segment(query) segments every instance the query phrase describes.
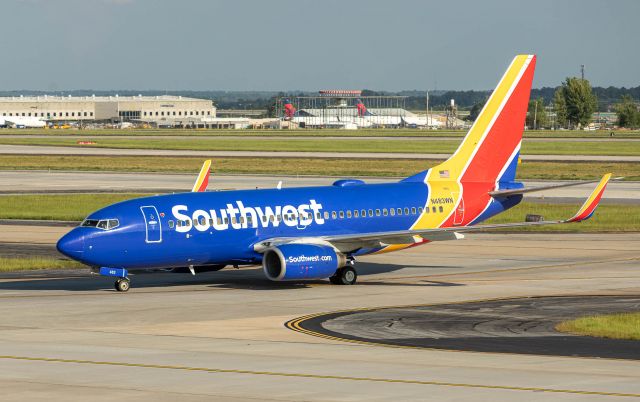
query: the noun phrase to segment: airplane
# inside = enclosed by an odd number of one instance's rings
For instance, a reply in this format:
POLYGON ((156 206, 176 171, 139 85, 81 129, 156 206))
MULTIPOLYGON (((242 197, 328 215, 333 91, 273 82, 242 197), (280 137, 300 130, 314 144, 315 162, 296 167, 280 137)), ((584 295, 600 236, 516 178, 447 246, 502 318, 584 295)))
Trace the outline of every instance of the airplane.
POLYGON ((204 191, 210 164, 205 163, 192 192, 145 197, 117 203, 94 212, 57 242, 57 248, 62 254, 90 266, 93 272, 115 279, 115 290, 126 291, 130 288, 129 273, 153 270, 196 273, 219 270, 226 266, 261 265, 265 276, 272 281, 296 281, 327 279, 333 284, 352 285, 357 281, 356 258, 363 255, 385 253, 438 241, 460 240, 466 232, 580 222, 592 217, 612 174, 605 174, 575 216, 564 220, 489 224, 480 223, 518 204, 525 193, 587 183, 583 182, 528 188, 516 179, 522 137, 536 61, 536 55, 518 55, 512 61, 475 122, 453 155, 441 164, 394 183, 370 184, 354 179, 343 179, 323 187, 278 188, 224 191, 204 191))

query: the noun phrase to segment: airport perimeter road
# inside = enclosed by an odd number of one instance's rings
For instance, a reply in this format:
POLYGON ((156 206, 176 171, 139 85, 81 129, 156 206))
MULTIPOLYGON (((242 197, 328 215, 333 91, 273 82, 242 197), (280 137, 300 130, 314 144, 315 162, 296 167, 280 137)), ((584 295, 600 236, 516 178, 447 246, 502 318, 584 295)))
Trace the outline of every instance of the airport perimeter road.
MULTIPOLYGON (((69 191, 82 192, 102 191, 109 192, 154 192, 190 191, 197 174, 137 173, 115 173, 36 171, 0 171, 0 194, 31 192, 65 192, 69 191)), ((214 172, 209 184, 208 190, 274 188, 280 180, 284 187, 293 187, 329 185, 338 178, 300 176, 238 175, 219 175, 214 172)), ((604 200, 620 202, 640 203, 640 182, 615 182, 609 184, 604 200)), ((569 201, 586 197, 593 188, 594 183, 546 191, 524 195, 529 199, 538 199, 545 198, 553 201, 560 198, 569 201)), ((532 187, 564 183, 559 181, 525 181, 527 187, 532 187)), ((399 179, 397 178, 363 178, 367 183, 381 183, 399 179)))
MULTIPOLYGON (((8 145, 0 145, 0 154, 49 155, 114 155, 137 156, 190 156, 213 157, 281 157, 330 158, 385 159, 412 159, 441 160, 447 158, 449 154, 399 153, 318 152, 282 152, 260 151, 213 151, 179 150, 129 149, 97 148, 50 146, 8 145)), ((640 156, 614 156, 592 155, 523 155, 521 160, 532 161, 589 161, 612 162, 640 162, 640 156)))
POLYGON ((391 254, 361 258, 359 285, 338 287, 322 280, 304 284, 273 283, 264 279, 259 269, 228 270, 194 277, 183 274, 151 274, 134 277, 132 290, 125 294, 114 292, 111 281, 81 272, 6 274, 0 277, 0 388, 3 401, 125 400, 184 401, 226 400, 235 401, 361 401, 487 400, 496 401, 576 401, 631 400, 640 398, 640 361, 397 348, 353 343, 308 335, 285 328, 284 322, 304 315, 363 307, 439 304, 522 296, 617 294, 640 297, 640 234, 554 235, 491 235, 477 235, 458 242, 443 242, 391 254))

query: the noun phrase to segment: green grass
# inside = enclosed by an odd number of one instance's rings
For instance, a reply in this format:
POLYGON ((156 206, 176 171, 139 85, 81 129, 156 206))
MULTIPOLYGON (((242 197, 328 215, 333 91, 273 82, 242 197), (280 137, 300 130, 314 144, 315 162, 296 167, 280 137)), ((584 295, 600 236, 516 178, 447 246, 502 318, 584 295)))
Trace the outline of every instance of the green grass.
MULTIPOLYGON (((66 194, 44 195, 6 195, 0 196, 0 218, 9 219, 69 220, 74 221, 79 221, 85 218, 89 213, 113 203, 142 196, 142 194, 66 194)), ((529 231, 593 232, 635 232, 640 231, 640 205, 600 205, 592 218, 584 222, 572 224, 544 226, 522 229, 529 231)), ((543 215, 547 220, 566 219, 576 213, 580 205, 549 204, 524 202, 512 209, 491 219, 486 223, 503 223, 524 221, 525 215, 529 213, 543 215)))
POLYGON ((78 221, 82 220, 90 213, 96 210, 117 202, 142 196, 139 194, 73 194, 69 195, 65 194, 58 195, 47 194, 49 195, 6 195, 0 196, 0 219, 23 219, 46 220, 63 220, 78 221))
MULTIPOLYGON (((430 160, 402 159, 348 159, 314 158, 311 162, 304 158, 255 158, 214 158, 212 167, 214 174, 227 173, 254 174, 335 176, 339 177, 360 176, 405 177, 437 165, 440 161, 430 160)), ((156 172, 189 173, 196 176, 205 158, 199 157, 174 157, 170 158, 151 156, 67 156, 45 155, 41 156, 17 155, 0 155, 0 170, 66 170, 99 171, 156 172)), ((542 162, 530 161, 521 163, 518 169, 518 179, 569 180, 599 179, 603 173, 612 172, 617 176, 624 176, 626 180, 640 180, 640 163, 618 162, 542 162)))
POLYGON ((77 262, 61 258, 45 257, 31 257, 27 258, 11 257, 0 257, 0 272, 21 271, 47 269, 71 269, 86 268, 86 266, 77 262))
MULTIPOLYGON (((585 233, 608 232, 640 232, 640 205, 616 204, 599 205, 592 218, 582 222, 557 225, 547 225, 524 228, 516 228, 517 231, 544 232, 578 232, 585 233)), ((545 220, 561 220, 570 218, 577 212, 581 204, 554 204, 523 202, 517 206, 486 221, 487 224, 496 223, 523 222, 527 214, 533 214, 542 215, 545 220)))
MULTIPOLYGON (((49 135, 54 137, 58 135, 97 136, 120 136, 125 135, 138 136, 179 135, 211 137, 232 135, 237 136, 285 136, 289 137, 308 136, 320 137, 331 136, 353 137, 368 136, 400 136, 423 137, 463 137, 468 130, 428 130, 406 129, 362 129, 356 130, 316 129, 283 130, 259 129, 236 130, 222 129, 213 129, 209 130, 201 129, 96 129, 83 130, 71 129, 64 130, 42 129, 0 129, 0 135, 49 135)), ((610 130, 591 131, 575 130, 528 130, 524 132, 524 138, 609 138, 610 130)), ((622 130, 614 130, 616 138, 640 138, 640 131, 622 130)))
POLYGON ((640 312, 632 312, 630 313, 624 313, 600 315, 584 317, 569 321, 562 322, 556 326, 557 331, 586 336, 599 337, 615 339, 640 340, 640 312))
MULTIPOLYGON (((292 138, 264 139, 257 141, 248 141, 240 139, 218 138, 168 138, 164 139, 152 138, 116 138, 83 136, 76 139, 62 138, 0 138, 0 144, 110 148, 127 149, 157 149, 214 151, 228 151, 231 157, 234 151, 274 151, 303 152, 363 152, 380 153, 384 152, 401 153, 431 153, 448 155, 454 152, 460 142, 459 140, 438 140, 430 141, 408 140, 401 141, 395 140, 374 139, 366 141, 351 139, 336 141, 327 141, 323 139, 296 139, 292 138), (77 145, 79 140, 86 141, 94 141, 95 145, 77 145)), ((542 154, 557 155, 640 155, 640 142, 623 141, 609 142, 525 142, 522 147, 522 153, 530 155, 542 154)))

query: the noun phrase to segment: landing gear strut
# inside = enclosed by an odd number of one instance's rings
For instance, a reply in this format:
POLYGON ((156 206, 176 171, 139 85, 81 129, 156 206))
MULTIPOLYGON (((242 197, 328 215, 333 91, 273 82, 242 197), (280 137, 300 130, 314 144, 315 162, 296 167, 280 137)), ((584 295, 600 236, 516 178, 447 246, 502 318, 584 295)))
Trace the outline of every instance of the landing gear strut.
POLYGON ((121 278, 117 280, 116 280, 114 285, 115 289, 119 292, 127 292, 130 288, 130 280, 127 278, 121 278))
POLYGON ((357 277, 357 273, 355 269, 351 266, 344 266, 346 267, 339 268, 334 275, 329 278, 332 284, 341 285, 352 285, 356 283, 357 277))

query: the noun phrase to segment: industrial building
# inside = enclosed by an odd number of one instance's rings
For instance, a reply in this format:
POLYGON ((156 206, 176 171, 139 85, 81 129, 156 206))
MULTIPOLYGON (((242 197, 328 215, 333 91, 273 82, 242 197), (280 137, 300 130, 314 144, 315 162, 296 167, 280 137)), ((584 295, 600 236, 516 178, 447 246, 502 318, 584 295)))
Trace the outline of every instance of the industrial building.
POLYGON ((49 123, 78 122, 83 123, 99 122, 114 123, 120 122, 149 123, 154 125, 203 127, 209 125, 205 122, 216 117, 216 108, 211 100, 166 95, 160 96, 84 96, 80 97, 64 96, 45 96, 34 96, 6 97, 0 98, 0 119, 5 121, 9 124, 17 124, 21 121, 43 121, 49 123))

